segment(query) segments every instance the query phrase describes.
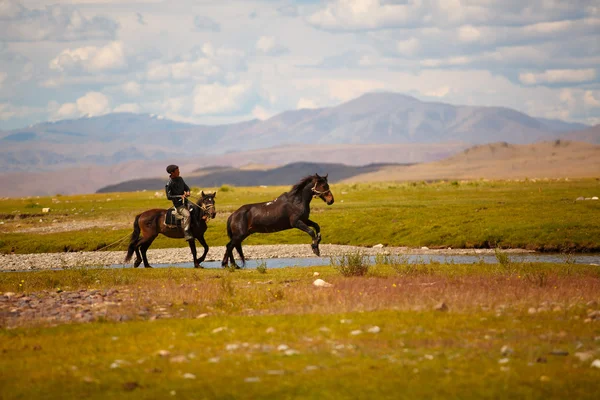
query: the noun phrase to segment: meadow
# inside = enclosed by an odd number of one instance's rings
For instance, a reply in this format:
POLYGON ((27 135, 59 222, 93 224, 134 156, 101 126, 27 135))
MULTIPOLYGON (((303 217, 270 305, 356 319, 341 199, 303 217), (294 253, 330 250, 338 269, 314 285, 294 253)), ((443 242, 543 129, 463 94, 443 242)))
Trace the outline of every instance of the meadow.
MULTIPOLYGON (((401 255, 379 255, 373 262, 359 253, 332 258, 329 266, 299 268, 230 270, 170 268, 146 269, 73 268, 59 271, 9 272, 0 274, 0 399, 59 398, 304 399, 527 398, 531 399, 596 398, 600 373, 600 266, 576 264, 567 255, 560 264, 514 262, 501 248, 526 248, 550 251, 595 251, 599 250, 598 201, 575 201, 576 197, 598 195, 598 180, 561 181, 510 182, 449 182, 402 184, 332 185, 336 203, 329 207, 317 200, 313 202, 313 219, 321 225, 325 243, 404 246, 495 248, 497 263, 454 264, 411 262, 401 255), (314 287, 317 278, 327 281, 330 287, 314 287)), ((2 252, 94 250, 128 235, 135 213, 167 204, 153 193, 144 192, 0 200, 2 252), (81 226, 82 230, 56 232, 55 226, 81 226), (40 207, 51 207, 50 215, 41 214, 40 207), (15 220, 16 211, 32 216, 15 220)), ((242 203, 270 200, 288 188, 242 188, 223 186, 217 194, 218 217, 210 223, 206 238, 211 246, 225 244, 225 217, 242 203)), ((290 232, 249 237, 248 244, 309 243, 305 234, 290 232)), ((158 239, 152 247, 184 246, 178 240, 158 239)))
MULTIPOLYGON (((522 248, 540 251, 581 252, 600 252, 600 226, 597 222, 600 208, 600 201, 575 201, 579 197, 592 197, 600 194, 600 181, 596 179, 579 180, 473 181, 418 182, 408 183, 335 184, 331 187, 337 201, 331 207, 316 198, 311 205, 311 218, 321 225, 324 243, 370 246, 374 245, 443 248, 522 248)), ((124 250, 127 244, 124 238, 131 233, 135 215, 150 208, 167 208, 169 204, 161 190, 154 192, 118 193, 9 199, 0 199, 0 253, 30 253, 71 251, 124 250), (42 214, 42 208, 51 208, 49 214, 42 214)), ((210 221, 206 237, 210 246, 227 244, 226 219, 229 214, 243 204, 272 200, 291 187, 238 187, 224 186, 219 188, 201 188, 207 191, 217 190, 217 218, 210 221)), ((274 235, 253 235, 243 243, 251 244, 309 243, 309 237, 296 229, 274 235)), ((186 247, 185 242, 159 237, 151 248, 186 247)))

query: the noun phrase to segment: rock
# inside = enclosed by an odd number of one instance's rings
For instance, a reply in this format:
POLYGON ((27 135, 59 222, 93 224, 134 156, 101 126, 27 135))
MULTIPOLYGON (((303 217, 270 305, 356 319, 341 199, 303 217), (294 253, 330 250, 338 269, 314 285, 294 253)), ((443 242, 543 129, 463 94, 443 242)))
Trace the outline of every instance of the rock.
POLYGON ((423 246, 422 245, 421 250, 428 250, 430 249, 426 246, 423 246))
POLYGON ((361 330, 354 330, 350 332, 350 335, 356 336, 361 334, 364 332, 361 330))
POLYGON ((258 377, 248 377, 244 379, 244 382, 251 383, 255 383, 260 382, 260 378, 258 377))
POLYGON ((600 359, 597 359, 592 362, 591 367, 596 368, 600 368, 600 359))
POLYGON ((320 273, 319 272, 315 272, 314 271, 313 276, 317 277, 315 276, 320 276, 320 273))
POLYGON ((438 304, 434 307, 434 310, 444 312, 448 311, 449 308, 448 307, 445 302, 442 302, 438 304))
POLYGON ((587 352, 578 352, 574 353, 574 357, 578 358, 581 362, 585 362, 593 358, 594 354, 594 352, 589 351, 587 352))
POLYGON ((370 333, 378 333, 382 330, 377 326, 374 326, 368 329, 369 334, 370 333))
POLYGON ((270 334, 275 333, 275 329, 273 327, 269 327, 265 330, 265 334, 266 333, 270 334))
POLYGON ((380 249, 384 247, 384 245, 380 243, 378 244, 377 244, 373 246, 371 247, 375 249, 380 249))
POLYGON ((167 357, 171 355, 170 351, 166 350, 160 350, 156 353, 161 357, 167 357))
POLYGON ((505 364, 509 362, 511 360, 508 358, 501 358, 503 359, 499 359, 498 362, 500 364, 505 364))
POLYGON ((514 352, 514 350, 510 347, 508 345, 504 345, 501 349, 501 354, 505 356, 512 355, 514 352))
POLYGON ((185 373, 184 375, 183 373, 183 378, 186 379, 196 379, 196 375, 195 375, 191 373, 185 373))
POLYGON ((594 196, 590 199, 593 200, 597 200, 600 199, 596 196, 594 196))
POLYGON ((187 357, 184 355, 179 355, 181 356, 177 356, 171 357, 169 361, 172 363, 184 363, 189 361, 187 357))
POLYGON ((577 196, 576 201, 582 201, 586 199, 582 196, 578 197, 577 196))
POLYGON ((316 279, 313 283, 314 286, 321 287, 329 287, 333 286, 333 285, 321 279, 316 279))
POLYGON ((201 314, 200 314, 195 318, 200 319, 205 318, 209 315, 207 313, 203 313, 201 314))

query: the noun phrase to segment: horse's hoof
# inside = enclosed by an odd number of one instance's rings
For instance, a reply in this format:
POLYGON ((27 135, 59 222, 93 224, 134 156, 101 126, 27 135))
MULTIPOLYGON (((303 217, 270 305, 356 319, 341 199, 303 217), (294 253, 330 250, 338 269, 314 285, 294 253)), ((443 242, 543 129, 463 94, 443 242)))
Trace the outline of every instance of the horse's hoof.
POLYGON ((133 267, 136 268, 138 268, 142 262, 142 260, 136 260, 134 263, 133 267))
POLYGON ((146 265, 145 268, 154 268, 152 266, 148 265, 146 265))
POLYGON ((197 264, 193 266, 195 267, 193 268, 204 269, 204 267, 203 267, 199 264, 197 264))
POLYGON ((311 246, 312 248, 312 250, 316 256, 320 256, 320 251, 318 246, 311 246))

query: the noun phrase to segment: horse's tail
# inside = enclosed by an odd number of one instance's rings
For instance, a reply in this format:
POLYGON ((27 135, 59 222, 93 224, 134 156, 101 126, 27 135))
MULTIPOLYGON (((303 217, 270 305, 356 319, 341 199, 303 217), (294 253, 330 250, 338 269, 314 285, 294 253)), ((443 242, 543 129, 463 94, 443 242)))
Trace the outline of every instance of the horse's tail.
POLYGON ((127 254, 125 259, 125 263, 130 261, 133 254, 134 253, 136 244, 140 236, 140 229, 139 224, 138 222, 141 215, 142 214, 138 214, 135 218, 133 225, 133 229, 134 229, 131 235, 130 242, 128 248, 127 254))
POLYGON ((233 235, 231 225, 232 218, 234 214, 232 213, 229 217, 227 221, 227 233, 229 238, 231 239, 233 235))

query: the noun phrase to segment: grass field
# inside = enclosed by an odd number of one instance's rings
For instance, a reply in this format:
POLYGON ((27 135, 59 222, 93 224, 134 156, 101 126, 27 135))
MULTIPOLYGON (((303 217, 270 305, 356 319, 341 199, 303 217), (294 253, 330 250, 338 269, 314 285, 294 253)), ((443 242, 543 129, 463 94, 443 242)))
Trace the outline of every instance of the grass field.
MULTIPOLYGON (((523 248, 545 251, 581 252, 600 251, 600 226, 597 222, 600 209, 600 201, 575 201, 579 196, 590 197, 600 194, 600 181, 596 179, 574 181, 556 180, 513 182, 504 181, 436 182, 345 185, 331 185, 336 201, 331 207, 316 199, 311 206, 311 218, 322 226, 324 243, 370 246, 380 243, 389 246, 444 248, 523 248)), ((154 192, 118 193, 0 200, 0 252, 31 253, 94 250, 110 245, 110 250, 125 250, 127 240, 113 244, 129 234, 135 215, 150 208, 167 208, 169 204, 160 191, 156 197, 154 192), (48 215, 41 212, 43 207, 52 208, 48 215)), ((210 221, 206 237, 210 246, 227 244, 226 217, 243 204, 272 200, 290 187, 244 188, 225 186, 203 190, 217 190, 217 219, 210 221)), ((253 235, 244 242, 251 244, 308 243, 309 237, 296 229, 272 235, 253 235)), ((185 242, 160 236, 151 248, 185 247, 185 242)))
POLYGON ((55 398, 204 398, 211 399, 304 398, 324 399, 357 398, 557 398, 596 399, 600 369, 590 366, 600 355, 600 326, 597 318, 600 298, 600 267, 570 264, 520 264, 505 257, 497 264, 449 265, 409 265, 397 260, 380 260, 384 264, 366 265, 366 275, 346 277, 331 266, 269 270, 218 271, 182 269, 142 270, 74 270, 0 274, 0 290, 9 291, 22 284, 25 292, 55 291, 57 286, 68 292, 92 288, 117 290, 123 295, 102 318, 87 324, 66 324, 37 319, 16 322, 20 327, 0 330, 0 397, 4 399, 55 398), (314 271, 334 286, 320 289, 312 285, 314 271), (141 308, 151 308, 148 314, 137 314, 141 308), (153 317, 166 312, 169 319, 153 317), (113 322, 127 315, 128 322, 113 322))
MULTIPOLYGON (((541 399, 597 399, 600 376, 600 266, 575 264, 566 255, 562 264, 514 262, 507 253, 496 250, 497 263, 451 264, 409 262, 402 255, 378 256, 373 264, 358 253, 332 259, 332 265, 302 268, 227 270, 165 268, 152 270, 75 268, 58 271, 0 273, 0 399, 117 398, 146 399, 416 399, 514 398, 541 399), (332 287, 314 287, 315 272, 332 287), (91 317, 84 324, 76 315, 84 313, 91 317)), ((322 226, 324 242, 369 246, 379 243, 397 246, 525 248, 542 250, 593 251, 600 249, 599 202, 574 200, 599 194, 598 180, 554 181, 333 185, 336 203, 329 207, 315 200, 312 218, 322 226)), ((169 205, 149 192, 113 194, 0 200, 0 249, 17 253, 98 249, 128 235, 134 215, 146 209, 169 205), (41 207, 51 207, 50 215, 41 213, 41 207), (83 228, 76 231, 64 230, 65 226, 83 228)), ((207 238, 210 245, 224 245, 226 216, 242 204, 270 200, 288 188, 222 188, 217 195, 218 218, 210 222, 207 238)), ((304 234, 292 232, 249 237, 248 243, 309 243, 304 234)), ((152 248, 183 246, 180 240, 159 239, 152 248)))

